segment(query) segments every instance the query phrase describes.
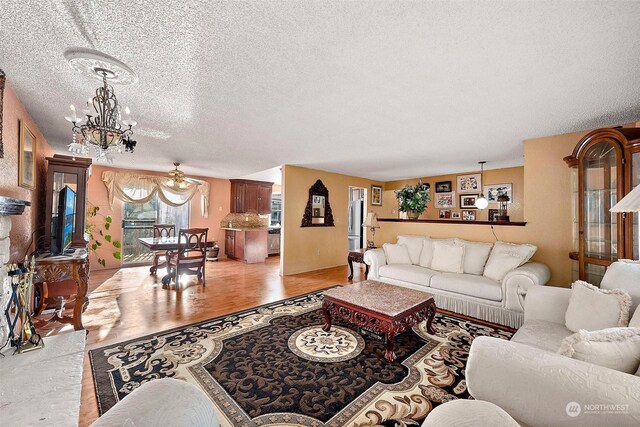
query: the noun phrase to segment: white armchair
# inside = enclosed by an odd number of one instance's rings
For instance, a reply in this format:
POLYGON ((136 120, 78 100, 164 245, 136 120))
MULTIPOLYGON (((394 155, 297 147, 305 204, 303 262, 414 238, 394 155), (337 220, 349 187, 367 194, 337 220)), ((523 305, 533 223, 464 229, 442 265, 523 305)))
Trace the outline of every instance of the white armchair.
MULTIPOLYGON (((518 421, 533 426, 579 425, 584 426, 613 426, 640 425, 640 377, 557 354, 562 340, 574 333, 565 327, 565 316, 571 294, 571 289, 535 286, 529 289, 525 297, 524 323, 510 341, 487 337, 476 338, 472 344, 466 370, 466 375, 469 392, 474 398, 488 401, 497 405, 518 421), (574 410, 579 406, 581 411, 578 415, 574 410)), ((609 267, 601 284, 604 289, 624 288, 632 295, 632 315, 640 300, 640 263, 619 261, 609 267)), ((640 312, 631 321, 630 326, 640 327, 640 312)))

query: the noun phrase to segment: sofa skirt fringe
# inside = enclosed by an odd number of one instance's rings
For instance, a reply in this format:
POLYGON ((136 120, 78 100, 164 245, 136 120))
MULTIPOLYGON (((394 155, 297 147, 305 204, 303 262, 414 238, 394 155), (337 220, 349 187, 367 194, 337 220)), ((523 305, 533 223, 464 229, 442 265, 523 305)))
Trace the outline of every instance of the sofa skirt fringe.
POLYGON ((510 310, 500 307, 494 307, 468 300, 444 295, 434 294, 436 305, 439 308, 490 322, 515 328, 519 328, 523 322, 523 313, 510 310))

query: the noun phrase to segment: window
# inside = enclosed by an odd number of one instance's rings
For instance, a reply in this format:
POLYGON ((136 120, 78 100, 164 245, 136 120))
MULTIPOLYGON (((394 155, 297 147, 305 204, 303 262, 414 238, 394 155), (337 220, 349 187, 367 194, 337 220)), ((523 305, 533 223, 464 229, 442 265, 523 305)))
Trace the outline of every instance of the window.
POLYGON ((138 239, 142 237, 153 237, 153 224, 161 223, 166 224, 175 224, 176 228, 176 236, 180 228, 189 228, 190 206, 190 202, 180 206, 176 207, 169 206, 161 200, 156 195, 149 202, 141 204, 137 203, 129 203, 125 202, 123 208, 123 219, 122 223, 123 235, 122 259, 124 264, 132 264, 147 263, 153 261, 153 253, 140 243, 138 239))
POLYGON ((273 193, 271 201, 271 207, 270 226, 281 226, 282 204, 282 197, 281 193, 273 193))

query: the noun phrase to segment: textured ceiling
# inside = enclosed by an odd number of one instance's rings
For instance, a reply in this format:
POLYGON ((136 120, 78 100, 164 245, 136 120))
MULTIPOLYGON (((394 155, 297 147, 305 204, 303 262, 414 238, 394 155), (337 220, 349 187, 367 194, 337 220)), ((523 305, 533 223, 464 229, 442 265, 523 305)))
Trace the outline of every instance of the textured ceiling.
POLYGON ((135 136, 139 146, 133 160, 124 154, 115 161, 118 167, 170 170, 172 161, 181 161, 186 173, 227 178, 243 176, 288 163, 383 180, 474 170, 479 160, 486 160, 489 169, 523 164, 523 139, 640 120, 640 2, 539 2, 357 2, 325 1, 292 2, 124 1, 0 0, 0 66, 54 149, 63 153, 71 137, 70 126, 64 119, 70 103, 79 104, 93 93, 99 82, 76 74, 65 61, 62 53, 69 47, 94 48, 122 60, 140 76, 137 85, 114 87, 122 105, 129 105, 138 124, 135 136))

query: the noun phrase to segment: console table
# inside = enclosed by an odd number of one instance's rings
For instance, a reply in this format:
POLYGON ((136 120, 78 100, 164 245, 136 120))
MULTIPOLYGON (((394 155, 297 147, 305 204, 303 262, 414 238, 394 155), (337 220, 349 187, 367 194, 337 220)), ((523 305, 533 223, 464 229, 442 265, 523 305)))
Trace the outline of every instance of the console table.
POLYGON ((44 308, 44 300, 47 296, 49 287, 54 287, 56 282, 60 282, 71 279, 75 282, 76 288, 73 317, 64 315, 60 316, 56 316, 50 320, 73 324, 75 330, 85 329, 82 323, 82 314, 89 303, 87 295, 89 275, 89 257, 86 249, 77 249, 73 254, 69 255, 50 256, 44 255, 36 258, 36 271, 34 275, 34 284, 40 284, 43 292, 43 307, 40 311, 44 308))
POLYGON ((348 276, 348 280, 353 280, 353 262, 361 263, 365 264, 365 280, 368 276, 369 266, 364 261, 363 257, 365 252, 371 248, 361 248, 359 249, 349 250, 347 261, 350 269, 350 275, 348 276))
POLYGON ((1 353, 5 356, 0 359, 0 417, 2 426, 34 426, 38 425, 67 426, 77 426, 79 421, 84 353, 86 334, 82 331, 75 331, 44 338, 45 348, 13 355, 14 347, 7 348, 1 353))

